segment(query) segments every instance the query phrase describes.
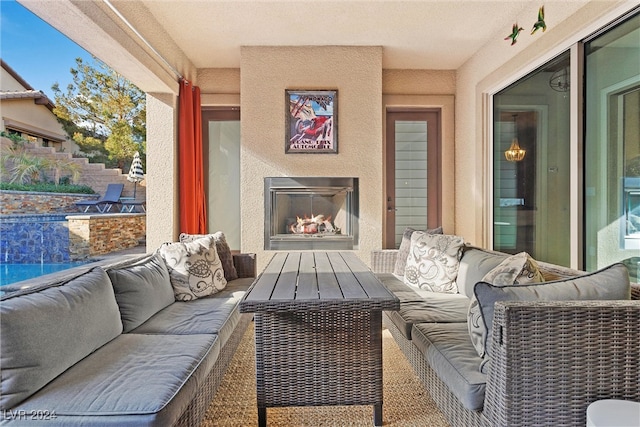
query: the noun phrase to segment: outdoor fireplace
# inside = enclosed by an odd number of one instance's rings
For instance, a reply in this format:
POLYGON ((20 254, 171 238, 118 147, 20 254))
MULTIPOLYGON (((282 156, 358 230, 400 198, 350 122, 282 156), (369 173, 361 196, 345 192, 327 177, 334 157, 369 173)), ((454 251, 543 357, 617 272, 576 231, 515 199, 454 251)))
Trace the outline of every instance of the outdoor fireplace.
POLYGON ((346 250, 357 249, 358 241, 358 178, 328 177, 267 177, 264 182, 265 188, 265 250, 346 250))

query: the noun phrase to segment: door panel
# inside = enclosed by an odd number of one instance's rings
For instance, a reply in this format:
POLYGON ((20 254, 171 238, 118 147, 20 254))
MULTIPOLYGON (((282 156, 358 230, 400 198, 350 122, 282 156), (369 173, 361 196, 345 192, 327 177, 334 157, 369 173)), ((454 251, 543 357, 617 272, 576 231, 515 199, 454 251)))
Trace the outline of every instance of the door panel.
POLYGON ((441 173, 440 110, 387 110, 386 153, 386 215, 384 235, 384 248, 397 248, 401 241, 403 232, 406 227, 421 229, 434 228, 441 225, 441 173))
POLYGON ((203 138, 203 150, 205 181, 205 191, 207 203, 207 228, 209 233, 220 231, 224 232, 227 242, 232 250, 240 250, 241 234, 240 207, 240 112, 238 107, 203 109, 202 114, 203 138))

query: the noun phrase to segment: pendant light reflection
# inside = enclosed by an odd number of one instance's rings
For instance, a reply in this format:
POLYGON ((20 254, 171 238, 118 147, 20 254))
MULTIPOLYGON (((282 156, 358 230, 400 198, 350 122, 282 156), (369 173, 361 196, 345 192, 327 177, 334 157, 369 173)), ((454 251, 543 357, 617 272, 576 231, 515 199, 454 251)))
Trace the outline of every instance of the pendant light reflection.
POLYGON ((517 114, 513 114, 514 128, 514 138, 513 138, 509 149, 505 151, 505 157, 507 161, 514 162, 522 161, 524 158, 527 150, 522 149, 519 145, 517 134, 517 114))

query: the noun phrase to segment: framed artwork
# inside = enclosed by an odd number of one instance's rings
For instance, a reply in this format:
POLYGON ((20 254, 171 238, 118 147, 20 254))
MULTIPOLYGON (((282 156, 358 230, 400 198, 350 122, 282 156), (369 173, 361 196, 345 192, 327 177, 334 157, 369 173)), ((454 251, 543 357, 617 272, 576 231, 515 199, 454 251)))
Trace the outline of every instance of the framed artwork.
POLYGON ((337 90, 285 90, 286 121, 285 144, 285 153, 338 153, 337 138, 337 90))

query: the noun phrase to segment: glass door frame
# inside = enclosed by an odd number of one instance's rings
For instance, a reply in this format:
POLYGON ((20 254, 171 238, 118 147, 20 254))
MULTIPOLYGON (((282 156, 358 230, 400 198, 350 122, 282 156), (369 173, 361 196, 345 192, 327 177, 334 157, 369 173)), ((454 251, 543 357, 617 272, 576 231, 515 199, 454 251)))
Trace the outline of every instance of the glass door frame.
POLYGON ((432 121, 436 121, 436 128, 427 130, 432 137, 427 139, 427 150, 433 156, 427 158, 427 195, 427 228, 435 228, 442 225, 443 193, 442 195, 443 165, 443 108, 415 106, 417 107, 388 107, 385 113, 386 133, 384 153, 385 157, 384 165, 386 169, 385 176, 385 190, 383 226, 383 248, 394 248, 395 238, 395 226, 391 227, 388 217, 395 210, 395 190, 389 191, 395 188, 395 126, 390 126, 394 116, 400 114, 404 115, 406 120, 422 120, 427 115, 432 116, 432 121), (394 174, 389 172, 393 168, 394 174))

